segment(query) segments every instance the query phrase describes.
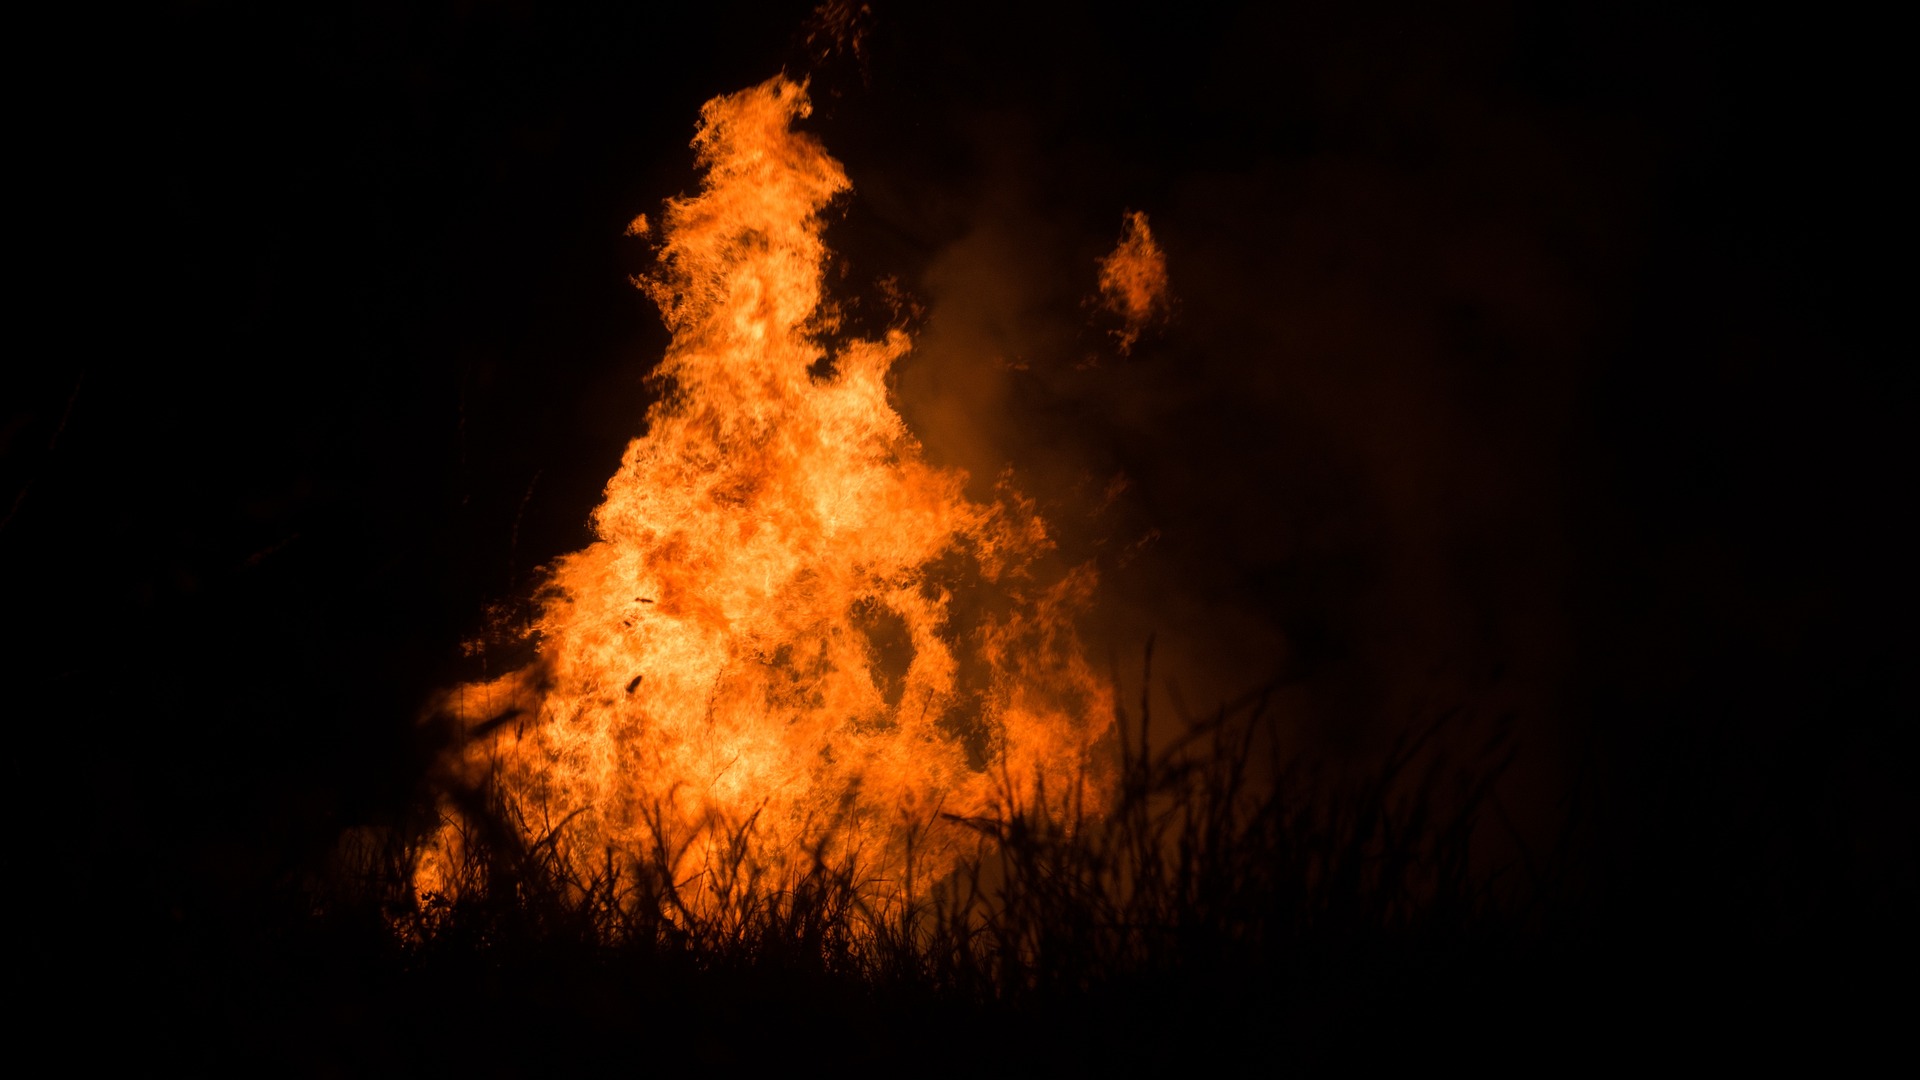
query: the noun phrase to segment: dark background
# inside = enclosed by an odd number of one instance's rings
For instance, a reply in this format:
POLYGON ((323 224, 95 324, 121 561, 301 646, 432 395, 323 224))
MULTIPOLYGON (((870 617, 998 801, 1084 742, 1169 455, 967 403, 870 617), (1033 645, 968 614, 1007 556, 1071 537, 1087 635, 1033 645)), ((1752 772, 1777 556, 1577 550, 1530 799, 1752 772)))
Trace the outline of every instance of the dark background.
POLYGON ((812 128, 847 165, 856 193, 831 219, 837 286, 858 327, 885 325, 873 282, 891 274, 921 306, 896 389, 929 454, 986 481, 1010 465, 1057 525, 1066 557, 1099 559, 1107 589, 1089 638, 1130 680, 1146 636, 1158 635, 1157 691, 1199 709, 1271 679, 1307 751, 1362 762, 1396 732, 1447 709, 1513 726, 1523 753, 1503 797, 1527 843, 1547 844, 1581 792, 1580 867, 1599 923, 1661 957, 1795 954, 1829 966, 1884 961, 1914 886, 1914 806, 1896 736, 1915 708, 1904 670, 1907 538, 1890 305, 1886 92, 1864 28, 1839 19, 1672 5, 1191 5, 1135 16, 1098 4, 875 5, 861 55, 808 48, 805 3, 573 9, 507 4, 274 6, 204 3, 48 33, 74 107, 35 115, 34 259, 50 279, 47 330, 5 365, 0 548, 11 722, 29 734, 8 765, 47 904, 151 950, 245 937, 275 893, 354 825, 405 821, 434 748, 415 723, 431 691, 474 673, 460 646, 531 585, 541 563, 589 541, 587 517, 656 390, 645 379, 666 335, 630 277, 649 265, 625 223, 697 182, 687 143, 701 102, 787 70, 814 71, 812 128), (1127 209, 1146 210, 1168 255, 1177 312, 1123 358, 1086 302, 1127 209))

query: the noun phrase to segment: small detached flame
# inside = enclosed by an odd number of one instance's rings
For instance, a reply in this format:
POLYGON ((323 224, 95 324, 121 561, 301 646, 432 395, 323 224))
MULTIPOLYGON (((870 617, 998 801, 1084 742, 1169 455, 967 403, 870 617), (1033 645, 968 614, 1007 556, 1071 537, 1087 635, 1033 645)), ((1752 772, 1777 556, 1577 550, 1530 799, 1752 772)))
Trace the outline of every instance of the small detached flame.
POLYGON ((1131 211, 1125 214, 1122 237, 1114 250, 1099 261, 1100 306, 1120 318, 1122 326, 1112 331, 1122 355, 1128 355, 1150 323, 1165 317, 1171 306, 1165 255, 1152 236, 1145 212, 1131 211))
MULTIPOLYGON (((658 242, 658 270, 643 284, 673 335, 660 369, 675 389, 649 411, 593 518, 598 540, 552 565, 527 637, 536 659, 520 671, 451 690, 436 706, 467 732, 454 769, 467 791, 491 790, 529 847, 542 845, 574 865, 633 859, 666 871, 690 911, 727 893, 745 865, 760 889, 779 890, 823 863, 858 873, 862 900, 884 908, 953 870, 963 833, 952 819, 1001 819, 1021 809, 1096 813, 1113 788, 1094 751, 1113 727, 1112 687, 1089 666, 1073 625, 1096 585, 1091 568, 1048 573, 1053 542, 1034 506, 1004 476, 991 503, 968 498, 964 473, 931 465, 888 399, 887 371, 911 346, 905 333, 833 343, 831 308, 823 309, 821 211, 850 187, 840 164, 792 123, 810 112, 804 85, 782 77, 705 104, 694 145, 706 177, 698 194, 670 201, 657 223, 638 216, 629 231, 658 242)), ((417 862, 419 893, 454 893, 470 822, 449 798, 440 831, 417 862)), ((1144 267, 1162 267, 1141 215, 1102 279, 1146 313, 1158 302, 1144 267)))

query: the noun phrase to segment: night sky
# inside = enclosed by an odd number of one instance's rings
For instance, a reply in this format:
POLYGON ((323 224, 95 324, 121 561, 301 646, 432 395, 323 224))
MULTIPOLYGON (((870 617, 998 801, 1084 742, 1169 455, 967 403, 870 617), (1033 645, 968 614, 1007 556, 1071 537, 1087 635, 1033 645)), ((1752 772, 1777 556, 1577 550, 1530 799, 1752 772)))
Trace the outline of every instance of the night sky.
POLYGON ((855 328, 885 328, 884 277, 909 299, 917 350, 896 368, 898 405, 932 456, 987 484, 1008 467, 1059 530, 1063 560, 1098 560, 1105 586, 1089 639, 1133 687, 1151 633, 1158 694, 1198 711, 1268 682, 1307 753, 1361 762, 1408 726, 1457 708, 1473 731, 1508 722, 1522 751, 1505 797, 1521 832, 1542 842, 1576 787, 1595 812, 1581 855, 1608 906, 1680 938, 1770 934, 1818 953, 1837 923, 1869 935, 1914 895, 1914 802, 1893 738, 1915 712, 1899 616, 1911 544, 1898 519, 1896 348, 1879 330, 1893 281, 1873 278, 1887 127, 1847 27, 1663 4, 1181 5, 1133 16, 1103 4, 874 4, 862 50, 817 57, 803 39, 808 3, 555 8, 529 4, 171 4, 85 35, 74 79, 111 89, 72 130, 44 121, 52 207, 77 227, 46 265, 65 291, 59 332, 14 352, 0 386, 0 586, 13 723, 34 733, 8 766, 63 877, 133 927, 248 920, 252 897, 326 851, 344 827, 405 818, 435 749, 415 722, 432 691, 476 673, 460 646, 537 583, 539 565, 589 541, 588 515, 659 388, 647 380, 667 335, 631 278, 651 264, 626 222, 698 182, 688 143, 702 101, 787 71, 813 74, 814 130, 847 167, 855 192, 830 217, 834 288, 855 328), (1088 301, 1128 210, 1145 210, 1167 255, 1176 312, 1123 357, 1088 301))

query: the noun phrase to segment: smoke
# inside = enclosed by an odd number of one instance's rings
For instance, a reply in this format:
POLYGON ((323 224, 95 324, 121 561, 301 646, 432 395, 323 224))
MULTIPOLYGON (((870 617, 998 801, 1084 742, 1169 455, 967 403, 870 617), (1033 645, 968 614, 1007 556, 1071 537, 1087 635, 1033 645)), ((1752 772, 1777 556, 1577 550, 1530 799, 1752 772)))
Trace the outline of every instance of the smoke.
POLYGON ((1015 463, 1063 499, 1125 483, 1095 541, 1120 546, 1158 536, 1113 584, 1176 625, 1161 627, 1200 655, 1235 655, 1228 683, 1287 670, 1338 671, 1360 713, 1405 707, 1429 671, 1447 667, 1469 682, 1501 663, 1551 663, 1553 551, 1559 549, 1552 453, 1577 384, 1593 301, 1582 280, 1605 237, 1557 234, 1569 213, 1610 212, 1548 122, 1494 117, 1498 102, 1406 103, 1398 122, 1433 129, 1479 121, 1496 125, 1473 153, 1440 148, 1420 168, 1334 140, 1280 153, 1254 116, 1314 104, 1270 90, 1206 126, 1241 131, 1248 146, 1227 148, 1066 136, 1059 129, 1101 124, 1046 112, 960 108, 941 121, 967 150, 961 179, 943 182, 933 210, 888 201, 900 185, 854 168, 861 199, 879 187, 880 214, 921 235, 946 229, 915 283, 928 300, 927 329, 897 384, 904 407, 931 451, 984 477, 1015 463), (1182 311, 1127 355, 1087 317, 1117 214, 1135 202, 1148 207, 1182 311), (1213 623, 1224 607, 1226 627, 1186 626, 1185 611, 1213 623))
POLYGON ((1583 577, 1578 497, 1583 408, 1633 263, 1647 150, 1637 130, 1502 81, 1501 25, 1341 22, 1242 10, 1180 26, 1115 23, 1092 13, 996 38, 887 8, 869 40, 873 97, 847 100, 825 120, 856 189, 838 240, 853 277, 895 269, 926 311, 893 383, 900 410, 935 462, 965 468, 979 493, 1010 468, 1055 527, 1063 561, 1092 561, 1102 578, 1089 641, 1115 665, 1124 701, 1138 700, 1145 645, 1154 641, 1153 707, 1201 714, 1266 685, 1302 749, 1329 763, 1373 761, 1396 736, 1455 712, 1463 755, 1497 725, 1510 729, 1521 754, 1501 795, 1525 831, 1542 841, 1587 733, 1569 700, 1589 674, 1575 662, 1583 577), (1144 213, 1178 309, 1115 327, 1111 273, 1117 223, 1144 213))

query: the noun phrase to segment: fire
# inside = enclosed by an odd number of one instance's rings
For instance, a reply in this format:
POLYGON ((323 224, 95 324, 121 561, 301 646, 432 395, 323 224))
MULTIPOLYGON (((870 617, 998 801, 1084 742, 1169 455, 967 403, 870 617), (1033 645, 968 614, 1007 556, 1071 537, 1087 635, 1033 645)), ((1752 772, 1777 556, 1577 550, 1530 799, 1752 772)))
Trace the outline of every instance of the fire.
MULTIPOLYGON (((992 502, 969 499, 963 473, 931 465, 887 396, 887 372, 911 347, 906 333, 834 343, 837 323, 824 299, 821 212, 850 185, 839 163, 793 122, 810 112, 804 85, 779 77, 704 105, 694 146, 706 175, 699 193, 670 201, 658 222, 637 217, 630 231, 659 238, 658 271, 644 284, 673 335, 660 369, 675 389, 647 413, 647 433, 631 442, 594 518, 597 541, 551 566, 528 637, 536 660, 503 678, 457 687, 438 707, 470 732, 458 764, 467 785, 492 785, 525 836, 585 865, 616 857, 654 862, 692 899, 721 895, 714 876, 745 864, 765 889, 779 889, 822 861, 858 872, 865 900, 885 905, 952 870, 960 837, 949 818, 1000 818, 1024 807, 1065 815, 1098 808, 1111 786, 1096 752, 1113 723, 1111 688, 1087 663, 1072 623, 1095 587, 1091 568, 1048 573, 1054 543, 1034 506, 1003 477, 992 502)), ((421 859, 417 889, 452 891, 465 824, 449 802, 442 831, 421 859)))
POLYGON ((1155 318, 1164 316, 1170 305, 1165 255, 1153 238, 1145 212, 1134 211, 1126 213, 1123 235, 1115 249, 1100 261, 1099 281, 1102 307, 1121 318, 1122 326, 1114 332, 1121 355, 1129 353, 1143 331, 1155 318))

